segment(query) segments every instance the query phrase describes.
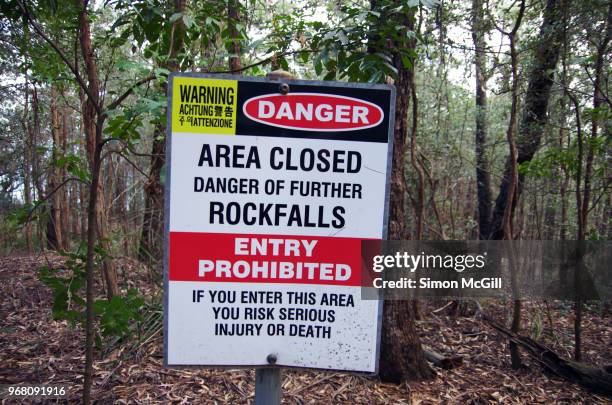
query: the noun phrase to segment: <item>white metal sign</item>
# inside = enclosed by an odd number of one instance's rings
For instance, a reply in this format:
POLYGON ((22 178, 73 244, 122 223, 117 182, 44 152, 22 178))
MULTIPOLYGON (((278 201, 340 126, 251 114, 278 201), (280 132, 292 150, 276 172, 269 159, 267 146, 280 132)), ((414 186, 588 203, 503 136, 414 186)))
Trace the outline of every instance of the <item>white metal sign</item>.
POLYGON ((280 366, 376 372, 381 307, 378 301, 361 300, 361 240, 385 238, 394 90, 391 86, 291 81, 288 94, 279 93, 279 82, 180 73, 170 77, 169 95, 166 202, 167 210, 167 237, 165 309, 165 360, 167 365, 264 366, 272 353, 280 366))

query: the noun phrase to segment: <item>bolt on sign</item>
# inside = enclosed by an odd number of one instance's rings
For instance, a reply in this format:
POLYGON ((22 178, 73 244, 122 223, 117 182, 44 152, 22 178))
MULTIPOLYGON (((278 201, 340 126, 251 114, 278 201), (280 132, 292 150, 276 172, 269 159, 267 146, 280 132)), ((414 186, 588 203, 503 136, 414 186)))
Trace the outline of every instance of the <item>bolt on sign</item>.
POLYGON ((389 187, 390 160, 395 93, 392 86, 289 80, 289 91, 278 82, 219 75, 175 74, 170 77, 169 94, 166 193, 167 240, 165 302, 165 361, 167 366, 261 366, 271 354, 279 366, 373 372, 377 370, 381 303, 374 300, 361 300, 361 240, 385 238, 389 187))

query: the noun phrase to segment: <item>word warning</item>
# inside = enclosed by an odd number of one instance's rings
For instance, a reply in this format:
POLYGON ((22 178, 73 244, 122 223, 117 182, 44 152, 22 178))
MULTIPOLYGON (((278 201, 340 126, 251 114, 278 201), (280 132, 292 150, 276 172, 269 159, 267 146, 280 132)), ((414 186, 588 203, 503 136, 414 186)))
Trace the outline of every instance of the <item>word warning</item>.
POLYGON ((165 305, 165 363, 170 366, 189 365, 216 366, 265 366, 268 355, 275 354, 279 366, 376 372, 381 306, 377 300, 361 300, 362 273, 361 268, 361 240, 383 240, 386 219, 394 92, 393 86, 322 82, 289 81, 289 92, 281 95, 278 82, 239 78, 222 78, 193 74, 176 74, 170 76, 166 190, 167 218, 167 243, 165 305))

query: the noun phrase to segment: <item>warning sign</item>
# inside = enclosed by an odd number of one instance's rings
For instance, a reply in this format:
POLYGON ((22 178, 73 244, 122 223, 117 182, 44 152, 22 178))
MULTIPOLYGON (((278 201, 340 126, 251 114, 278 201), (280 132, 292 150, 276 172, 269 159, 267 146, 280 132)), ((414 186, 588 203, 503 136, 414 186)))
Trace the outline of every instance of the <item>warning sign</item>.
POLYGON ((234 135, 236 130, 237 80, 222 80, 174 76, 174 89, 172 95, 172 105, 176 108, 172 109, 172 131, 225 135, 234 135))
POLYGON ((280 366, 374 372, 377 368, 377 352, 380 329, 380 302, 361 299, 361 241, 383 239, 386 220, 394 90, 391 86, 321 82, 289 81, 289 92, 279 92, 279 82, 229 77, 221 79, 204 75, 179 74, 170 77, 166 202, 168 210, 165 305, 165 360, 167 365, 263 366, 272 353, 280 366))

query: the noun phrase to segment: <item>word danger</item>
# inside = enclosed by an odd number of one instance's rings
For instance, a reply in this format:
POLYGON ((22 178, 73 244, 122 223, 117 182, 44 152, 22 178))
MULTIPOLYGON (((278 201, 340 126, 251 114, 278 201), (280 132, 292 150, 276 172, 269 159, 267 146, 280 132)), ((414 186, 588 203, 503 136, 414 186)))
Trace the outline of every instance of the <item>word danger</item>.
MULTIPOLYGON (((309 172, 315 170, 321 172, 348 173, 357 173, 361 170, 362 158, 361 153, 354 151, 320 149, 316 151, 310 148, 305 148, 298 151, 291 148, 274 147, 269 151, 268 165, 272 170, 302 171, 309 172)), ((228 145, 222 144, 212 145, 205 143, 202 147, 198 161, 198 166, 214 167, 258 169, 262 167, 261 154, 257 146, 246 147, 245 145, 228 145)))
POLYGON ((253 121, 272 126, 291 129, 318 131, 343 131, 356 130, 374 127, 382 122, 384 115, 380 107, 372 103, 355 98, 336 95, 316 93, 291 93, 286 95, 270 94, 254 97, 246 101, 243 107, 244 114, 253 121))
MULTIPOLYGON (((198 277, 204 278, 225 279, 294 280, 343 281, 350 279, 352 272, 351 266, 340 263, 296 262, 268 260, 238 260, 234 261, 219 259, 215 260, 201 259, 198 263, 198 277)), ((313 240, 264 238, 235 238, 234 252, 235 256, 255 256, 260 257, 271 256, 276 257, 280 256, 287 257, 312 257, 314 249, 318 241, 313 240)))
POLYGON ((273 118, 276 120, 281 120, 285 118, 288 120, 298 120, 313 121, 313 119, 323 122, 335 121, 339 123, 356 123, 369 124, 368 113, 368 108, 363 106, 337 105, 333 106, 329 104, 320 104, 316 105, 312 103, 298 103, 281 102, 277 109, 276 105, 272 102, 263 100, 258 103, 257 117, 261 119, 266 119, 273 118))

